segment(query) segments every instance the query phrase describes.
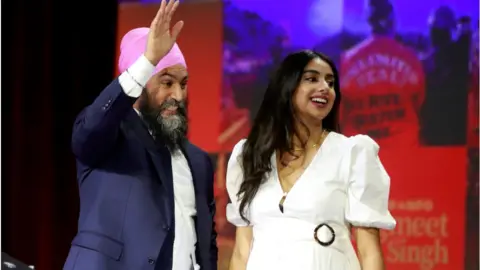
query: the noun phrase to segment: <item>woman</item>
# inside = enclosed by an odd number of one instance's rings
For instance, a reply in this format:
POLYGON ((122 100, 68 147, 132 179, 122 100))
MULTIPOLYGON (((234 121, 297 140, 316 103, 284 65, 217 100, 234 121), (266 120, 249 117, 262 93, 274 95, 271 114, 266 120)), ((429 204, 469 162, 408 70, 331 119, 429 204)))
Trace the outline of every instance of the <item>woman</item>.
POLYGON ((227 169, 227 188, 231 201, 227 208, 227 220, 237 226, 235 246, 230 265, 230 270, 300 269, 305 270, 358 270, 362 269, 375 270, 384 269, 378 229, 393 229, 396 223, 388 210, 389 178, 378 157, 379 146, 367 136, 359 135, 347 138, 339 133, 337 120, 340 102, 339 78, 335 65, 326 57, 313 51, 303 51, 287 56, 267 88, 263 102, 247 139, 242 140, 235 145, 227 169), (356 239, 359 256, 358 260, 350 240, 351 225, 356 229, 356 239))

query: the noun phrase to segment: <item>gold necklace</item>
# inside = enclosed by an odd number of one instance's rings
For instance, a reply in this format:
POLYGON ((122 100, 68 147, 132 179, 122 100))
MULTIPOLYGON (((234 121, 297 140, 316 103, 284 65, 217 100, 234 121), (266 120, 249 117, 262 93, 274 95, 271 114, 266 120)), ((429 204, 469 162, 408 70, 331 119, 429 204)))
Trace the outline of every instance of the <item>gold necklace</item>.
MULTIPOLYGON (((314 143, 311 147, 306 147, 309 148, 317 148, 317 146, 319 146, 321 141, 323 140, 324 136, 326 133, 326 129, 323 129, 323 130, 318 143, 314 143)), ((297 151, 303 151, 306 149, 302 148, 295 148, 292 150, 297 151)))
MULTIPOLYGON (((280 211, 283 215, 284 211, 284 204, 288 194, 290 191, 286 192, 283 192, 283 195, 280 200, 278 205, 280 211)), ((321 134, 319 142, 312 145, 311 148, 316 148, 324 138, 326 133, 326 130, 324 129, 321 134)), ((283 189, 280 178, 280 174, 278 174, 278 181, 280 185, 282 190, 284 190, 283 189)), ((294 149, 294 151, 304 151, 304 149, 298 148, 299 149, 294 149)), ((304 171, 308 168, 302 165, 303 172, 304 171)), ((286 167, 290 167, 291 168, 289 164, 288 163, 286 167)))

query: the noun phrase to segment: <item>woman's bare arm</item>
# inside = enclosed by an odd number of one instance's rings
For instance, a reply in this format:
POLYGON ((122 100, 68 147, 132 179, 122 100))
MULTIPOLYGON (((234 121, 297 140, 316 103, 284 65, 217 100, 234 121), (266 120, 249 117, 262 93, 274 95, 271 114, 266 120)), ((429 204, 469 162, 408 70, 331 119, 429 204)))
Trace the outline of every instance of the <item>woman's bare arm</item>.
POLYGON ((357 248, 359 255, 360 264, 362 269, 375 270, 385 270, 385 268, 381 246, 379 229, 373 228, 360 227, 356 227, 356 236, 357 248))
POLYGON ((237 227, 236 231, 236 235, 235 244, 232 256, 230 262, 229 270, 245 270, 250 252, 252 241, 252 227, 237 227))

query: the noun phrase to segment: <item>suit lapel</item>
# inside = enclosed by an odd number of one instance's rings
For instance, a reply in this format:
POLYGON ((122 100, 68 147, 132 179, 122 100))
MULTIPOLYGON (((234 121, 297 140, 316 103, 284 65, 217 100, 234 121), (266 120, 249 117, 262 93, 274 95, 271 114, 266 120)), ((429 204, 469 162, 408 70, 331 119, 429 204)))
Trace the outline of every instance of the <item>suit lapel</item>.
MULTIPOLYGON (((174 208, 173 204, 174 200, 173 195, 173 179, 171 161, 171 156, 169 150, 164 146, 157 144, 149 132, 148 129, 138 114, 133 109, 124 123, 128 129, 132 131, 140 143, 147 151, 151 160, 152 164, 156 171, 168 197, 167 204, 167 214, 166 216, 168 224, 172 224, 173 214, 174 208)), ((165 207, 164 203, 160 201, 159 203, 161 208, 165 207)))
POLYGON ((209 179, 206 179, 207 175, 206 169, 205 158, 202 153, 188 142, 185 142, 182 150, 188 162, 191 171, 195 192, 195 200, 197 212, 195 220, 195 229, 197 237, 197 247, 196 252, 197 260, 202 266, 202 268, 209 269, 209 260, 208 262, 211 241, 210 240, 212 226, 209 207, 206 196, 207 190, 206 184, 209 179))
POLYGON ((196 202, 198 206, 198 199, 199 195, 201 196, 205 195, 201 193, 201 174, 199 174, 199 168, 201 168, 201 164, 199 164, 200 160, 199 157, 195 156, 198 154, 191 148, 193 148, 191 145, 187 140, 182 146, 182 151, 187 160, 191 172, 196 198, 196 202))

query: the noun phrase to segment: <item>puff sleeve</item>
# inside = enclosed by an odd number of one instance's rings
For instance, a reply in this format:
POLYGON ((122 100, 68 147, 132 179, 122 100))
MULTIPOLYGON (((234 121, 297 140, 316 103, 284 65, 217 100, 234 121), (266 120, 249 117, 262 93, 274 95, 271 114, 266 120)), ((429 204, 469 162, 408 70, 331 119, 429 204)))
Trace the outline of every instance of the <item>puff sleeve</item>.
POLYGON ((349 138, 350 144, 350 155, 347 163, 348 168, 344 168, 349 171, 347 179, 348 183, 346 211, 345 212, 345 219, 354 226, 370 227, 390 230, 395 228, 396 222, 388 210, 388 203, 390 187, 390 178, 383 166, 378 156, 379 148, 378 144, 368 136, 362 135, 358 135, 349 138))
POLYGON ((238 192, 241 184, 243 180, 243 171, 240 164, 240 156, 242 152, 244 144, 246 140, 242 139, 235 145, 228 162, 227 168, 226 179, 226 186, 230 201, 227 205, 226 214, 227 220, 232 224, 238 227, 247 226, 249 225, 242 219, 239 212, 239 208, 240 202, 237 197, 238 192))

